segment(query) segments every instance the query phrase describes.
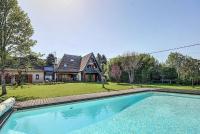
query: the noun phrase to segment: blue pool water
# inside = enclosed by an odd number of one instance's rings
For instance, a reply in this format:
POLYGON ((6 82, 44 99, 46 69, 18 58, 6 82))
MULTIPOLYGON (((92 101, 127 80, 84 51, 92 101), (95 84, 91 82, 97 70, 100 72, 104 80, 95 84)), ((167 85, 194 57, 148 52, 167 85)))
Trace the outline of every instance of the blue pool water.
POLYGON ((150 93, 141 93, 130 95, 109 98, 70 104, 60 105, 28 110, 21 111, 13 113, 6 123, 0 131, 0 134, 196 134, 200 133, 200 96, 190 95, 183 95, 179 94, 148 92, 150 93))

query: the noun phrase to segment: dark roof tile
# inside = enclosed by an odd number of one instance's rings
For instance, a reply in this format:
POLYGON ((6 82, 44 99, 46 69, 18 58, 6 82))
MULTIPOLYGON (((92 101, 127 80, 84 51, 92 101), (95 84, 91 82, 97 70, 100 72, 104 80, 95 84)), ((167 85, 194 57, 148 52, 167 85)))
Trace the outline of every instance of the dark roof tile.
POLYGON ((78 56, 65 54, 61 60, 60 64, 58 66, 57 71, 60 72, 79 72, 80 69, 81 57, 82 56, 78 56))

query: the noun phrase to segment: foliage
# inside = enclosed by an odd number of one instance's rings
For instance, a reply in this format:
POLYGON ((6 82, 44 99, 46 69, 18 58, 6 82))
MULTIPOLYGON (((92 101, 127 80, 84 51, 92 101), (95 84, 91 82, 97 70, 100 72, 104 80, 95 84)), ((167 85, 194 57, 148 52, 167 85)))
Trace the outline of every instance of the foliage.
POLYGON ((106 69, 107 59, 105 55, 102 55, 98 53, 96 57, 98 63, 102 71, 101 75, 102 83, 102 87, 105 88, 105 79, 106 81, 105 76, 106 69))
POLYGON ((161 75, 162 79, 176 80, 177 76, 177 74, 176 69, 172 67, 162 66, 161 69, 161 75))
POLYGON ((151 77, 150 77, 152 72, 155 71, 152 69, 157 68, 158 65, 159 67, 159 63, 158 62, 154 57, 147 54, 139 54, 138 56, 140 60, 140 68, 136 70, 136 75, 135 77, 137 78, 135 78, 138 83, 148 83, 146 82, 151 81, 151 77))
POLYGON ((51 54, 51 53, 47 56, 46 61, 46 65, 51 66, 53 66, 55 63, 56 58, 55 58, 54 54, 51 54))
POLYGON ((120 82, 130 82, 130 73, 134 73, 131 77, 133 78, 135 83, 153 83, 151 82, 161 83, 166 82, 164 83, 169 83, 190 84, 194 85, 199 83, 200 81, 200 61, 191 57, 183 55, 179 53, 172 53, 169 55, 167 60, 165 64, 160 64, 153 56, 146 54, 141 54, 129 53, 121 56, 116 57, 109 60, 107 67, 108 68, 107 73, 109 77, 110 81, 115 81, 115 79, 113 79, 112 72, 112 66, 118 66, 122 72, 120 78, 120 82))
POLYGON ((121 75, 122 73, 122 69, 121 71, 120 66, 116 65, 112 65, 111 68, 111 70, 110 74, 112 78, 113 78, 118 82, 120 82, 121 75))
POLYGON ((135 79, 135 72, 141 65, 140 58, 137 53, 131 52, 133 53, 126 53, 121 56, 120 57, 121 63, 121 67, 123 70, 123 71, 127 73, 129 78, 129 83, 133 83, 135 79))
POLYGON ((25 12, 21 10, 21 9, 18 4, 17 0, 0 0, 0 50, 0 58, 1 76, 2 90, 2 94, 6 94, 6 90, 5 77, 4 70, 6 66, 6 62, 9 56, 13 57, 14 56, 21 57, 25 57, 31 51, 31 47, 35 45, 36 41, 31 39, 32 36, 34 31, 33 30, 30 20, 25 12))
POLYGON ((200 60, 198 60, 188 56, 185 56, 179 53, 171 53, 168 57, 167 61, 167 65, 171 67, 175 68, 178 74, 179 81, 181 81, 183 83, 187 83, 191 81, 192 81, 192 84, 194 84, 194 81, 198 81, 199 78, 200 80, 200 60))

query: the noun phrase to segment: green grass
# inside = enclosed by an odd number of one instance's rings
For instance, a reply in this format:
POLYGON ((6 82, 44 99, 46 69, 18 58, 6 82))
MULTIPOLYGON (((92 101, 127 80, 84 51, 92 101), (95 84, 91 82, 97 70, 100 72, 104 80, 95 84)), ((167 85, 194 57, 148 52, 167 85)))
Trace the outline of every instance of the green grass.
POLYGON ((10 87, 8 87, 7 94, 6 96, 1 97, 1 100, 3 100, 9 97, 14 97, 19 101, 29 100, 32 99, 45 98, 54 97, 65 96, 81 94, 94 93, 98 92, 102 92, 127 89, 133 88, 138 86, 133 86, 129 84, 122 84, 110 83, 106 84, 106 88, 104 89, 101 84, 93 83, 64 83, 66 84, 47 85, 27 85, 23 86, 23 88, 20 87, 13 89, 10 87))
POLYGON ((118 84, 116 83, 109 83, 104 86, 107 88, 103 89, 101 84, 95 83, 65 83, 65 84, 45 85, 27 85, 23 86, 23 88, 20 87, 13 89, 10 87, 9 86, 7 92, 9 93, 5 96, 0 97, 1 100, 4 100, 9 97, 14 97, 19 101, 23 101, 32 99, 45 98, 55 97, 64 96, 74 95, 92 93, 101 92, 105 92, 117 90, 121 90, 133 88, 142 87, 161 88, 180 89, 192 89, 190 90, 196 89, 200 89, 200 86, 195 86, 197 87, 193 88, 190 86, 181 86, 165 84, 152 84, 134 85, 123 83, 118 84))
POLYGON ((190 86, 186 86, 174 84, 142 84, 142 87, 157 88, 163 88, 167 89, 165 88, 172 89, 187 90, 198 90, 199 89, 200 91, 200 86, 196 86, 194 87, 190 86))

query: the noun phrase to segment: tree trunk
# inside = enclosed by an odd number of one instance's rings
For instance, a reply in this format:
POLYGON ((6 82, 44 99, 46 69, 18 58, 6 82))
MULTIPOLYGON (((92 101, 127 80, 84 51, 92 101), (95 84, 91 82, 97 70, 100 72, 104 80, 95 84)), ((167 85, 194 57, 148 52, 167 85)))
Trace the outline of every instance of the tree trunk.
POLYGON ((102 88, 105 88, 105 80, 104 75, 101 76, 102 88))
POLYGON ((192 86, 194 89, 194 79, 192 77, 192 86))
POLYGON ((105 83, 104 70, 103 65, 102 63, 102 67, 101 78, 102 84, 102 88, 105 88, 105 83))
POLYGON ((131 84, 132 83, 131 80, 131 76, 130 72, 128 73, 129 79, 129 83, 131 84))
POLYGON ((6 85, 5 74, 3 70, 1 74, 1 79, 2 91, 2 95, 3 95, 7 94, 6 87, 6 85))
POLYGON ((130 71, 128 74, 129 76, 129 81, 131 85, 134 81, 134 71, 130 71))

